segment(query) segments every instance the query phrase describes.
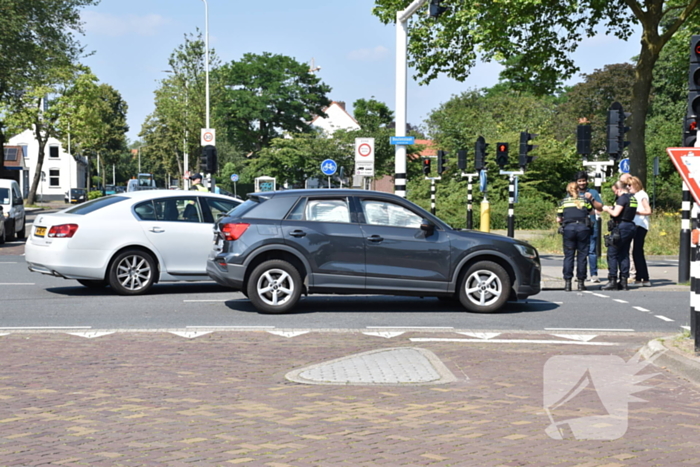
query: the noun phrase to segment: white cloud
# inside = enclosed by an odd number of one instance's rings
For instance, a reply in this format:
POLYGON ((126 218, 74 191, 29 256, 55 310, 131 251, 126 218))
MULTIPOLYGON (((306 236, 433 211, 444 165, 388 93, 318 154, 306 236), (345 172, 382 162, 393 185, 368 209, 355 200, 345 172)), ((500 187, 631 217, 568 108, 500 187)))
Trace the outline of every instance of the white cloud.
POLYGON ((94 11, 84 11, 81 18, 85 24, 85 31, 88 33, 117 37, 129 35, 146 36, 153 36, 157 34, 159 29, 170 22, 170 20, 154 13, 142 16, 131 15, 119 16, 108 14, 99 13, 94 11))
POLYGON ((355 61, 362 61, 366 62, 375 61, 381 61, 385 59, 388 55, 389 51, 386 47, 382 46, 378 46, 373 48, 366 48, 354 50, 349 53, 347 59, 355 61))

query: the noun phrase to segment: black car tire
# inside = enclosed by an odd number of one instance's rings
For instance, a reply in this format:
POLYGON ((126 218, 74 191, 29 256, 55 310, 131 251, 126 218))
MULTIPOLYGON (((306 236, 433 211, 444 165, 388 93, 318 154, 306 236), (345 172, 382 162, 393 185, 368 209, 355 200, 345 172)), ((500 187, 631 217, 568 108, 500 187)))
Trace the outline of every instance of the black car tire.
POLYGON ((296 268, 288 262, 281 260, 269 260, 258 265, 253 271, 248 279, 246 294, 254 306, 260 313, 271 314, 281 314, 290 311, 298 302, 301 294, 302 284, 301 276, 296 268))
POLYGON ((492 313, 498 311, 506 302, 510 294, 511 284, 510 277, 503 267, 496 263, 489 261, 482 261, 472 265, 462 277, 460 282, 459 297, 460 302, 468 311, 482 313, 492 313))
POLYGON ((116 292, 121 295, 136 295, 144 293, 149 290, 155 280, 157 271, 155 262, 151 255, 139 249, 128 249, 117 255, 112 261, 109 272, 109 283, 116 292))
POLYGON ((107 280, 77 280, 80 284, 86 287, 94 289, 103 288, 110 284, 107 280))
MULTIPOLYGON (((0 234, 0 244, 4 244, 6 241, 6 229, 4 228, 2 230, 2 234, 0 234)), ((2 226, 4 227, 6 226, 2 226)))
POLYGON ((17 240, 24 240, 26 237, 26 218, 24 221, 23 228, 19 231, 17 231, 15 235, 17 240))
POLYGON ((5 236, 7 241, 11 241, 15 239, 16 235, 15 228, 15 224, 14 220, 11 220, 10 223, 11 228, 9 230, 8 228, 8 224, 5 225, 5 236))

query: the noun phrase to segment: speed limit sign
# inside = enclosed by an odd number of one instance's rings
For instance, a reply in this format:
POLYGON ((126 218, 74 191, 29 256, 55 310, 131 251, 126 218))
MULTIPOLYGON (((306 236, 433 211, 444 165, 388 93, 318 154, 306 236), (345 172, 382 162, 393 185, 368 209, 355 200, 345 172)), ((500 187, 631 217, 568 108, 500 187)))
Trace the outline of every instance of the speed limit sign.
POLYGON ((209 146, 207 145, 215 146, 215 129, 210 129, 202 128, 201 131, 201 146, 209 146))

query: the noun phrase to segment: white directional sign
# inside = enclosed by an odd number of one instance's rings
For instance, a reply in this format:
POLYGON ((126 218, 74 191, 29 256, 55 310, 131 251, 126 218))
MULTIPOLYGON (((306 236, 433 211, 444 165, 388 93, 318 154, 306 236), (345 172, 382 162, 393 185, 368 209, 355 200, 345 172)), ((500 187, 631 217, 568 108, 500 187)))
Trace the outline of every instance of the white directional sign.
POLYGON ((355 175, 370 176, 374 176, 374 152, 375 142, 374 138, 355 138, 355 175))
POLYGON ((216 145, 215 140, 215 129, 211 129, 203 128, 201 130, 201 146, 205 146, 210 145, 214 146, 216 145))

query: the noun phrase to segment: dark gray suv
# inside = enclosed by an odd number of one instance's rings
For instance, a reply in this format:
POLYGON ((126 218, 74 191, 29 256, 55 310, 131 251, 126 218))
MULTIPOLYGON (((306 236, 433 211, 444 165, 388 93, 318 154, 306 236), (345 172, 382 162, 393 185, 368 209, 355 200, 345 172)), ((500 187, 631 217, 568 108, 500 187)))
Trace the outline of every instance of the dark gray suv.
POLYGON ((248 200, 216 223, 214 247, 208 258, 207 274, 218 283, 242 291, 261 313, 286 313, 296 305, 302 293, 347 294, 374 294, 432 296, 458 299, 468 311, 488 313, 498 311, 508 299, 521 299, 539 293, 541 272, 537 250, 527 243, 503 236, 475 231, 456 230, 413 203, 392 194, 370 191, 334 189, 330 190, 294 190, 250 194, 248 200))

